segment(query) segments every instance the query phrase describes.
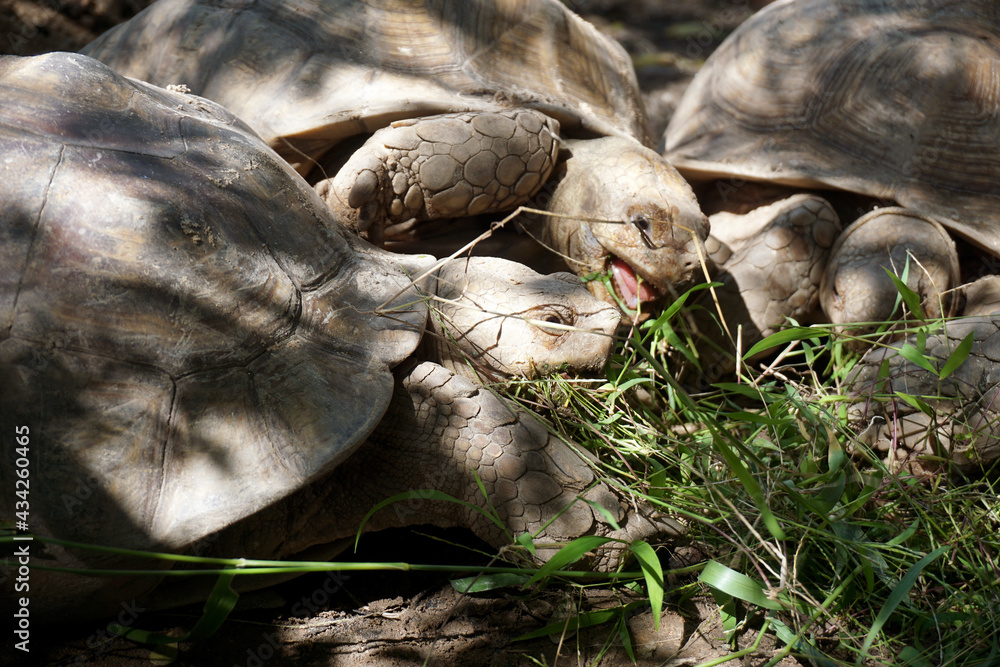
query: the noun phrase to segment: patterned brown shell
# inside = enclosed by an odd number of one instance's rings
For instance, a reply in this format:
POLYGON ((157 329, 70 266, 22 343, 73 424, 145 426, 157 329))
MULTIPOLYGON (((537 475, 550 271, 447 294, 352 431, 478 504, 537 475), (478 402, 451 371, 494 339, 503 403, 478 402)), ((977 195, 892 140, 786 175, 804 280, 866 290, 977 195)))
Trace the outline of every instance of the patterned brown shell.
POLYGON ((565 133, 628 136, 649 144, 647 123, 631 62, 620 46, 554 0, 161 0, 128 22, 106 33, 83 51, 126 75, 159 85, 186 84, 192 92, 223 104, 252 127, 281 155, 304 170, 310 161, 347 136, 371 132, 395 120, 439 113, 473 111, 514 105, 536 108, 559 119, 565 133))
POLYGON ((850 190, 917 210, 991 251, 1000 254, 1000 150, 1000 5, 990 0, 803 0, 776 2, 740 26, 708 60, 680 104, 666 132, 666 157, 690 177, 733 177, 850 190))

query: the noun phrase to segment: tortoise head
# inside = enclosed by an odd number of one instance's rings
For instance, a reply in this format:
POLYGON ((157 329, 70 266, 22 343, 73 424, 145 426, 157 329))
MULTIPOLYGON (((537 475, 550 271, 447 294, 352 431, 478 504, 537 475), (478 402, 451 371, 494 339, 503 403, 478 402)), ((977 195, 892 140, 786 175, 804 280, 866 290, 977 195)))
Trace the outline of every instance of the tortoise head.
POLYGON ((634 141, 617 137, 568 141, 570 155, 565 161, 550 199, 538 202, 556 216, 550 216, 530 231, 537 231, 539 240, 561 255, 578 275, 609 274, 613 296, 600 281, 589 282, 590 289, 598 298, 634 310, 690 282, 698 265, 698 246, 707 238, 709 226, 690 187, 677 171, 658 154, 634 141))
POLYGON ((572 374, 601 371, 611 353, 620 316, 616 309, 591 295, 576 276, 565 272, 542 275, 519 263, 493 257, 474 257, 450 260, 437 271, 430 336, 425 337, 426 347, 435 352, 436 360, 462 374, 469 375, 467 362, 506 376, 535 377, 557 371, 567 371, 572 374))

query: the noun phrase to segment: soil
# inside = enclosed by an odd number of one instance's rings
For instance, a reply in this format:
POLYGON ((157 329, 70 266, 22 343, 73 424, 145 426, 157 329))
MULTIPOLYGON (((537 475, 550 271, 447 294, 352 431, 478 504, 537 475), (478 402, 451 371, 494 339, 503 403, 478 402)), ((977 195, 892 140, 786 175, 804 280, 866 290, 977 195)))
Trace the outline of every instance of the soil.
MULTIPOLYGON (((648 607, 624 615, 628 633, 620 632, 617 622, 521 641, 517 637, 569 617, 569 610, 584 612, 617 608, 633 600, 628 590, 612 588, 581 589, 554 585, 541 591, 510 588, 469 595, 458 594, 445 576, 395 572, 307 575, 262 593, 246 595, 221 629, 207 640, 180 642, 172 647, 174 665, 387 665, 505 666, 510 665, 695 665, 730 653, 712 598, 697 598, 679 607, 667 605, 657 631, 648 607), (629 636, 635 664, 622 643, 622 635, 629 636)), ((762 3, 745 0, 565 0, 568 5, 620 41, 633 56, 650 115, 652 136, 659 137, 687 84, 705 58, 725 36, 762 3)), ((58 50, 75 51, 115 24, 136 15, 150 0, 0 0, 0 54, 28 55, 58 50)), ((33 628, 29 655, 16 651, 11 640, 0 645, 0 664, 36 664, 129 666, 167 663, 149 648, 109 635, 106 621, 77 627, 33 628)), ((463 531, 431 531, 431 538, 412 530, 365 537, 356 560, 488 564, 488 557, 468 549, 476 539, 463 531), (406 554, 399 555, 399 544, 406 543, 406 554)), ((158 613, 124 606, 119 620, 138 627, 179 636, 194 626, 201 614, 197 608, 158 613)), ((739 665, 763 665, 779 648, 766 636, 756 652, 743 658, 739 665)), ((756 639, 750 631, 740 641, 741 647, 756 639)), ((779 667, 799 665, 793 658, 785 658, 779 667)))
POLYGON ((113 26, 130 18, 150 4, 152 0, 0 0, 0 54, 31 55, 55 51, 76 51, 113 26))
MULTIPOLYGON (((624 588, 579 589, 559 586, 525 592, 513 587, 481 594, 461 595, 450 585, 446 575, 419 575, 401 572, 315 573, 255 594, 246 594, 220 630, 206 640, 184 641, 157 651, 110 634, 107 620, 74 627, 32 629, 30 657, 17 653, 9 643, 0 648, 0 664, 62 665, 134 667, 163 664, 169 655, 175 666, 226 665, 257 667, 270 664, 300 667, 383 665, 388 667, 445 666, 505 667, 515 665, 688 666, 730 654, 712 599, 700 597, 680 607, 667 604, 657 630, 650 611, 643 605, 624 615, 635 663, 623 646, 617 620, 576 632, 564 631, 523 641, 516 638, 551 624, 562 623, 573 613, 616 609, 638 599, 624 588)), ((427 533, 392 531, 362 539, 368 544, 355 560, 392 560, 400 542, 406 541, 407 561, 486 565, 486 559, 456 544, 474 544, 476 539, 463 531, 431 530, 427 533)), ((156 614, 133 605, 123 607, 118 620, 130 626, 178 637, 192 628, 202 613, 196 606, 156 614)), ((756 652, 745 657, 741 665, 763 665, 778 648, 767 636, 756 652)), ((741 636, 740 648, 755 640, 754 631, 741 636)), ((778 667, 794 667, 801 663, 787 657, 778 667)))

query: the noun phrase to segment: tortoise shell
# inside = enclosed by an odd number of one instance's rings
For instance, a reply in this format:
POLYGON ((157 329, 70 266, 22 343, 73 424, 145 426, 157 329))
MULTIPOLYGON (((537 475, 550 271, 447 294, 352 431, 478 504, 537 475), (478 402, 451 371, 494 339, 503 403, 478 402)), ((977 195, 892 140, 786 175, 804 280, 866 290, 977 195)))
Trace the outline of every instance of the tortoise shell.
POLYGON ((921 212, 992 252, 1000 255, 1000 234, 996 233, 1000 196, 1000 10, 1000 5, 990 1, 912 0, 803 0, 775 2, 741 25, 706 62, 682 100, 665 133, 666 158, 691 178, 753 179, 800 186, 834 188, 863 194, 921 212))
MULTIPOLYGON (((426 311, 419 302, 381 318, 373 313, 386 302, 414 303, 408 281, 389 253, 375 250, 339 228, 312 189, 239 120, 218 105, 124 78, 86 56, 59 53, 31 58, 0 57, 0 421, 6 434, 26 426, 30 432, 31 531, 65 539, 126 547, 179 549, 251 514, 334 468, 361 444, 386 410, 394 386, 391 368, 415 349, 426 321, 426 311)), ((12 466, 1 467, 2 487, 15 489, 12 466)), ((13 494, 0 501, 4 518, 13 516, 13 494)), ((4 456, 14 462, 14 437, 4 439, 4 456)))
POLYGON ((532 107, 556 118, 568 135, 621 135, 649 144, 648 125, 631 62, 621 47, 555 0, 300 0, 162 0, 88 45, 84 51, 124 74, 160 85, 183 84, 197 94, 221 103, 254 128, 278 153, 305 174, 320 156, 347 136, 368 134, 397 120, 452 112, 478 111, 507 106, 532 107))

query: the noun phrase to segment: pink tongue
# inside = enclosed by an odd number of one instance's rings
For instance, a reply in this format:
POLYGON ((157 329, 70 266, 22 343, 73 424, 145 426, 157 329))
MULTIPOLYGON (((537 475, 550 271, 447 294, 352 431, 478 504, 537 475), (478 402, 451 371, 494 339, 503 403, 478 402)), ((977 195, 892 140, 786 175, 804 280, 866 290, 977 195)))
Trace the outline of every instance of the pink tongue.
POLYGON ((639 302, 652 301, 658 297, 658 292, 647 283, 640 284, 638 278, 632 268, 622 260, 616 258, 611 261, 612 274, 615 284, 627 307, 631 309, 638 308, 639 302))

